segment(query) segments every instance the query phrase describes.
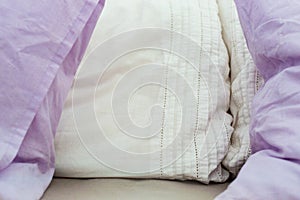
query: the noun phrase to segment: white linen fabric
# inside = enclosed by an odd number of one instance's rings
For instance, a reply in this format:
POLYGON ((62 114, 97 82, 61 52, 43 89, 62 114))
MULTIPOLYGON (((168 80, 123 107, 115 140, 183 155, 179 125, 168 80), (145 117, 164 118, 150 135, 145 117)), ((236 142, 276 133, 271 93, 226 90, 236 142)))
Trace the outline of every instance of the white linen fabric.
POLYGON ((95 29, 86 53, 66 102, 57 133, 56 142, 56 176, 65 177, 105 177, 156 178, 186 180, 195 180, 205 183, 227 181, 229 172, 223 168, 221 164, 228 150, 232 131, 232 117, 228 114, 230 98, 229 59, 225 44, 222 39, 222 29, 218 14, 218 3, 213 0, 174 0, 170 1, 138 0, 125 1, 109 0, 95 29))
POLYGON ((248 49, 240 23, 234 0, 218 0, 219 10, 220 17, 223 29, 222 34, 228 50, 230 57, 231 81, 231 98, 230 109, 233 116, 233 125, 234 131, 232 135, 229 151, 223 162, 224 166, 232 173, 236 175, 239 171, 251 153, 249 132, 250 114, 252 99, 263 83, 263 80, 256 68, 248 49))

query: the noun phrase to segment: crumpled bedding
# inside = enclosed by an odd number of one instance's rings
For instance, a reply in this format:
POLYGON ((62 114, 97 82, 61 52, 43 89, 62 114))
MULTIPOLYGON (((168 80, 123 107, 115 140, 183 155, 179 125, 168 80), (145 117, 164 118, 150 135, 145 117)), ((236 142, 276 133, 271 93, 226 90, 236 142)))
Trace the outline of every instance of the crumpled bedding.
POLYGON ((279 200, 283 199, 288 200, 300 199, 300 194, 299 190, 300 182, 300 40, 300 2, 296 0, 281 1, 267 0, 236 0, 239 15, 248 46, 256 65, 263 76, 266 82, 254 99, 252 106, 252 120, 250 130, 251 143, 253 154, 245 164, 236 180, 231 184, 225 192, 216 198, 217 200, 224 199, 239 199, 264 200, 266 199, 279 200))
POLYGON ((65 98, 72 83, 73 77, 87 45, 92 32, 104 4, 104 0, 68 0, 62 1, 58 0, 46 1, 25 1, 3 0, 0 7, 0 112, 0 199, 13 200, 39 199, 51 181, 54 171, 54 136, 65 98))

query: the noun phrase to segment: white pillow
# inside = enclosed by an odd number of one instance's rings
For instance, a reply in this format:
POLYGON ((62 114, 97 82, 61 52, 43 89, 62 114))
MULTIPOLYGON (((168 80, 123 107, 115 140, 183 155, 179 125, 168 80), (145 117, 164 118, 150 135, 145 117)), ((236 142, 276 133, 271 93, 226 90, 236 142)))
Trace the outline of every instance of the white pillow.
POLYGON ((231 139, 231 143, 228 154, 223 162, 224 166, 232 173, 236 175, 251 153, 249 133, 250 113, 251 102, 255 94, 262 84, 263 81, 256 68, 249 52, 247 46, 239 20, 234 0, 218 0, 221 21, 223 29, 223 37, 228 49, 230 56, 231 80, 231 98, 230 109, 234 118, 233 123, 234 131, 231 139))
POLYGON ((190 179, 206 183, 210 181, 221 182, 227 180, 229 173, 221 167, 221 163, 228 151, 230 139, 233 130, 231 126, 232 118, 227 112, 229 108, 230 90, 228 59, 227 51, 222 39, 221 26, 218 15, 218 4, 211 0, 190 0, 186 1, 176 0, 169 1, 137 0, 125 1, 111 0, 106 2, 106 6, 97 25, 80 68, 77 73, 74 84, 66 102, 57 132, 56 143, 56 176, 67 177, 103 177, 160 178, 185 180, 190 179))

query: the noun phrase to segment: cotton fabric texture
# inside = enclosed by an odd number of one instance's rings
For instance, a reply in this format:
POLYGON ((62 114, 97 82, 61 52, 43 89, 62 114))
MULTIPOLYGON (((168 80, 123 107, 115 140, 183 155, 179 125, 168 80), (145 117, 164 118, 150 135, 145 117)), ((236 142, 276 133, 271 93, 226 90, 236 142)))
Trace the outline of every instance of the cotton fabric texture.
POLYGON ((253 154, 245 164, 236 180, 229 186, 227 190, 215 199, 249 199, 253 200, 272 199, 276 200, 283 199, 292 200, 300 198, 299 190, 300 180, 300 136, 299 132, 300 126, 299 120, 300 106, 300 56, 300 45, 299 41, 300 33, 300 5, 299 1, 292 0, 288 1, 279 1, 263 0, 259 1, 249 0, 236 0, 239 15, 248 45, 250 51, 256 65, 266 82, 262 88, 255 97, 252 107, 252 117, 250 129, 250 135, 253 154))
POLYGON ((21 1, 3 0, 0 6, 0 44, 1 48, 0 55, 0 162, 0 199, 10 200, 25 199, 39 199, 50 182, 54 172, 54 137, 66 95, 71 85, 75 72, 84 52, 95 24, 104 4, 104 0, 52 1, 21 1))
POLYGON ((243 165, 251 154, 249 130, 251 113, 251 106, 253 98, 263 83, 263 80, 253 61, 253 60, 247 47, 246 41, 240 23, 234 0, 218 0, 219 10, 219 14, 222 25, 222 32, 223 38, 227 47, 230 58, 230 66, 231 90, 230 111, 233 116, 233 125, 234 130, 231 139, 229 150, 222 164, 234 175, 237 175, 243 165))
POLYGON ((233 129, 231 125, 232 117, 228 114, 230 97, 229 58, 225 44, 222 38, 222 28, 218 13, 218 2, 210 0, 164 1, 133 0, 129 1, 109 0, 97 25, 83 61, 76 75, 75 81, 67 99, 57 133, 56 143, 57 157, 56 176, 63 177, 115 177, 138 178, 155 178, 185 180, 195 180, 205 183, 214 182, 224 182, 229 178, 229 172, 221 164, 229 148, 230 140, 233 129), (158 127, 155 131, 143 138, 143 134, 149 130, 149 124, 158 127), (188 95, 190 90, 195 98, 195 104, 188 104, 192 98, 188 95), (154 81, 161 83, 144 85, 144 80, 154 81), (137 70, 141 70, 134 77, 127 78, 137 70), (163 113, 155 115, 158 106, 163 113), (181 127, 185 128, 186 132, 180 132, 181 127), (105 63, 108 58, 111 62, 105 63), (191 63, 196 63, 194 67, 191 63))

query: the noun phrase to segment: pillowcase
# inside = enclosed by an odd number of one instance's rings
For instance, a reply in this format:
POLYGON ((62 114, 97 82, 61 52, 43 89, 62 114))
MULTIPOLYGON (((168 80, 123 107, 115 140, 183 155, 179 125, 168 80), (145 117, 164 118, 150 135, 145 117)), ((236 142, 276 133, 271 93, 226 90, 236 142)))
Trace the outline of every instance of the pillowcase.
POLYGON ((107 2, 103 14, 98 22, 83 61, 78 71, 71 91, 66 102, 57 133, 56 142, 56 176, 65 177, 119 177, 142 178, 159 178, 185 180, 195 180, 207 183, 211 181, 222 182, 228 180, 229 174, 220 164, 228 151, 232 130, 232 117, 226 113, 229 109, 230 89, 228 58, 226 47, 222 39, 221 28, 216 1, 207 0, 169 1, 150 1, 142 0, 122 1, 112 0, 107 2))
POLYGON ((232 173, 236 175, 251 153, 249 132, 250 116, 251 103, 255 94, 259 89, 263 83, 263 80, 256 67, 249 52, 239 20, 235 4, 233 0, 218 0, 220 17, 223 29, 223 37, 230 55, 231 83, 231 93, 230 110, 233 117, 233 124, 234 130, 229 148, 229 151, 222 164, 232 173))

